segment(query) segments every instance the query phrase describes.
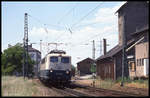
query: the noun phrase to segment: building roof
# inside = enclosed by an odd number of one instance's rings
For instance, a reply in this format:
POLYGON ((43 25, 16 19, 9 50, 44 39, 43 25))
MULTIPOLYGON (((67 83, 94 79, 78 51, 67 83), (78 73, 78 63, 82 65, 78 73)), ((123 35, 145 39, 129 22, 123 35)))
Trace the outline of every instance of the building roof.
MULTIPOLYGON (((120 10, 126 6, 130 3, 134 1, 128 1, 122 5, 115 13, 115 14, 120 11, 120 10)), ((148 4, 150 3, 147 1, 148 2, 144 1, 148 4)), ((142 3, 141 2, 141 1, 137 1, 138 2, 142 3)), ((142 0, 142 2, 143 2, 143 1, 142 0)), ((135 2, 136 2, 136 1, 135 1, 135 2)))
POLYGON ((28 51, 31 52, 39 52, 40 54, 42 53, 38 50, 34 48, 31 48, 33 47, 29 45, 28 47, 28 51))
POLYGON ((88 57, 88 58, 85 59, 78 62, 77 64, 87 60, 95 61, 93 59, 88 57))
POLYGON ((133 36, 145 31, 148 31, 149 30, 149 26, 147 25, 145 26, 144 26, 136 31, 136 32, 131 33, 132 36, 133 34, 133 36))
POLYGON ((121 10, 122 8, 126 6, 128 2, 124 3, 115 13, 115 14, 121 10))
POLYGON ((103 55, 96 59, 96 61, 99 60, 106 58, 111 57, 118 53, 118 52, 122 50, 122 46, 116 45, 116 46, 107 52, 106 55, 103 55))

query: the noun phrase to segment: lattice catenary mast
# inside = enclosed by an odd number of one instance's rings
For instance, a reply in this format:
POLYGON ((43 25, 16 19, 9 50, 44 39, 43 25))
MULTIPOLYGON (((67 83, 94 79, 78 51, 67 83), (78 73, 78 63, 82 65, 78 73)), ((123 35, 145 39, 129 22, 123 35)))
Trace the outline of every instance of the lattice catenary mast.
POLYGON ((23 39, 24 43, 24 55, 23 59, 24 59, 23 69, 23 73, 24 79, 26 75, 28 78, 28 15, 29 14, 25 13, 24 20, 24 41, 23 39))

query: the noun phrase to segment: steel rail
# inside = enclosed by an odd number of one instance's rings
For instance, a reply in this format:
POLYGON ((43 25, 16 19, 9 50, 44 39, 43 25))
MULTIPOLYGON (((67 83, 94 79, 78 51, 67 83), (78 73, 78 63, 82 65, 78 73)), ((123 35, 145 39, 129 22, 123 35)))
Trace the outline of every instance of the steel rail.
POLYGON ((94 88, 90 86, 77 84, 73 84, 76 85, 89 90, 94 90, 92 91, 96 90, 95 91, 103 92, 107 92, 112 94, 113 95, 127 96, 142 96, 144 95, 138 94, 136 94, 125 92, 113 90, 110 90, 102 88, 98 88, 94 87, 94 88))

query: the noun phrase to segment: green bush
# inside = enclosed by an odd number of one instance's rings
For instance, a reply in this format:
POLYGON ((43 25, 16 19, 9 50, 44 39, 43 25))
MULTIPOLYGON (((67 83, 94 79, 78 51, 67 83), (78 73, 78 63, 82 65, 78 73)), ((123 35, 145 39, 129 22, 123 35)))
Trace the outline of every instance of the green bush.
POLYGON ((125 77, 124 79, 124 83, 125 82, 131 83, 132 81, 129 77, 125 77))
MULTIPOLYGON (((1 66, 2 75, 13 75, 13 71, 14 72, 22 73, 23 57, 24 50, 23 49, 23 48, 21 44, 18 43, 14 46, 12 46, 6 49, 5 49, 1 55, 1 63, 2 61, 1 66)), ((26 54, 28 55, 28 61, 29 67, 27 68, 29 68, 28 72, 31 73, 33 72, 33 69, 34 61, 32 61, 29 55, 30 54, 26 54)))
POLYGON ((118 83, 122 81, 122 78, 120 77, 114 82, 118 83))
POLYGON ((139 80, 135 80, 132 82, 144 83, 144 80, 142 79, 137 79, 139 80))
MULTIPOLYGON (((126 82, 131 83, 133 81, 128 77, 124 77, 123 82, 126 82)), ((122 77, 119 77, 116 81, 116 83, 121 82, 122 81, 122 77)))

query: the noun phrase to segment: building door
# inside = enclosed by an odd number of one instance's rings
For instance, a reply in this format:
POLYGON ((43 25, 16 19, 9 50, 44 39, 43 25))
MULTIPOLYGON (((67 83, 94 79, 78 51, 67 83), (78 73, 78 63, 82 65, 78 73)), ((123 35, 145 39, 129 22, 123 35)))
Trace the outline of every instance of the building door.
POLYGON ((128 63, 131 71, 133 72, 137 70, 136 69, 135 62, 133 61, 129 61, 128 63))
POLYGON ((149 59, 144 59, 144 74, 146 77, 149 73, 149 59))

